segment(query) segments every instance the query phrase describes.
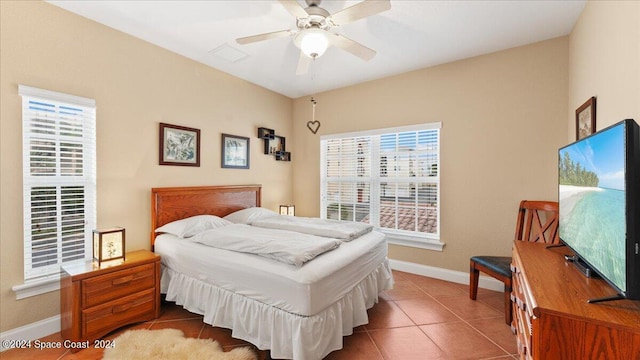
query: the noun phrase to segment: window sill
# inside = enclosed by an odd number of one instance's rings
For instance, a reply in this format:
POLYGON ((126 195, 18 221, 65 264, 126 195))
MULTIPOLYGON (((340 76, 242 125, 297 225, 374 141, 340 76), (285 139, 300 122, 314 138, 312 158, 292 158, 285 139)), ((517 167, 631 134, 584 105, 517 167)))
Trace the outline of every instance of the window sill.
POLYGON ((38 279, 26 282, 24 284, 13 286, 12 289, 16 294, 16 300, 18 300, 42 294, 59 290, 60 288, 60 274, 51 275, 38 279))
POLYGON ((438 239, 434 239, 421 237, 402 235, 396 233, 381 231, 387 235, 387 242, 391 244, 424 249, 438 251, 442 252, 445 245, 438 239))

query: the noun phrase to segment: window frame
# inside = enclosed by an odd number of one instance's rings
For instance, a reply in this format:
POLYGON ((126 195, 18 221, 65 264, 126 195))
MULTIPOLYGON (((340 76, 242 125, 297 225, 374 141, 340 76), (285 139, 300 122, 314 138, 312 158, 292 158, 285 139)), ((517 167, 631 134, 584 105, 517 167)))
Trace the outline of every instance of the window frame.
POLYGON ((92 259, 92 231, 97 224, 96 187, 96 109, 95 100, 27 86, 19 85, 18 92, 22 99, 23 149, 23 207, 24 284, 13 287, 19 298, 31 296, 58 289, 53 283, 60 275, 60 266, 67 261, 92 259), (37 196, 31 191, 47 188, 55 199, 55 206, 51 201, 49 207, 55 207, 55 225, 48 225, 47 229, 55 229, 56 236, 50 236, 49 240, 56 238, 55 250, 50 250, 54 256, 46 265, 39 264, 33 267, 32 244, 34 240, 32 229, 32 218, 41 215, 53 220, 51 215, 35 209, 36 205, 32 203, 37 196), (38 102, 49 109, 50 116, 46 116, 46 124, 51 126, 44 134, 38 127, 45 122, 41 119, 34 121, 34 116, 44 116, 42 111, 37 115, 33 109, 38 102), (34 144, 44 144, 50 147, 45 150, 37 150, 50 154, 34 156, 32 151, 34 144), (45 171, 33 171, 39 166, 49 165, 56 163, 45 171), (33 159, 49 155, 46 161, 33 159), (77 197, 78 192, 71 193, 70 190, 80 190, 81 198, 77 197), (83 248, 78 248, 81 238, 83 248), (78 216, 78 208, 82 209, 78 216))
MULTIPOLYGON (((360 179, 366 179, 365 183, 369 184, 371 202, 369 211, 375 215, 371 222, 377 230, 386 234, 389 243, 438 251, 442 251, 445 244, 440 241, 441 219, 441 175, 441 155, 441 136, 442 122, 437 122, 414 125, 327 135, 321 136, 320 147, 320 213, 322 218, 327 218, 328 194, 328 184, 331 178, 327 175, 328 154, 327 141, 338 139, 368 138, 371 144, 370 151, 370 174, 360 179), (381 184, 390 182, 400 183, 433 183, 437 185, 436 193, 436 233, 426 233, 415 231, 392 229, 379 227, 380 215, 381 184), (425 130, 437 130, 437 149, 436 153, 437 159, 437 171, 435 176, 399 177, 393 178, 381 176, 380 162, 382 157, 380 150, 380 142, 383 135, 395 134, 424 131, 425 130)), ((357 180, 347 180, 355 183, 363 181, 357 180)))

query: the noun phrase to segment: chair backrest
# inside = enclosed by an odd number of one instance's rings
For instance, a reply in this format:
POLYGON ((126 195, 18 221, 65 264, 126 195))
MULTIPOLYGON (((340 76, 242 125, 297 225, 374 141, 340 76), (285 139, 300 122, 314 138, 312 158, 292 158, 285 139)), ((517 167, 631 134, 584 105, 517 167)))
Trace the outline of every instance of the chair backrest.
POLYGON ((558 217, 559 209, 558 202, 548 201, 533 201, 523 200, 520 204, 515 235, 515 239, 524 241, 539 242, 554 244, 560 243, 558 228, 558 217))

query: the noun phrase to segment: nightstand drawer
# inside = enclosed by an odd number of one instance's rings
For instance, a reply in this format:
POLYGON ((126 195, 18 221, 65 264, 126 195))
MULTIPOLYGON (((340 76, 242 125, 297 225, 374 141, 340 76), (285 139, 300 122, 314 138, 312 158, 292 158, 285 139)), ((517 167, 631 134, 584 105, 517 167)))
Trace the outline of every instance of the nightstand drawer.
MULTIPOLYGON (((60 280, 61 334, 63 339, 77 342, 97 339, 114 330, 130 324, 155 319, 160 315, 160 256, 146 250, 138 250, 126 253, 126 258, 122 262, 102 267, 91 261, 80 261, 62 265, 63 273, 60 280)), ((72 348, 71 352, 79 351, 79 348, 72 348)))
POLYGON ((146 264, 139 266, 91 278, 82 281, 82 302, 81 306, 84 310, 89 307, 107 302, 131 294, 154 287, 155 281, 154 264, 146 264))
POLYGON ((148 290, 100 305, 87 310, 82 310, 82 332, 81 336, 84 338, 91 338, 95 335, 104 333, 111 329, 117 328, 123 324, 131 323, 133 320, 138 321, 149 320, 155 318, 156 303, 155 294, 155 289, 148 289, 148 290))

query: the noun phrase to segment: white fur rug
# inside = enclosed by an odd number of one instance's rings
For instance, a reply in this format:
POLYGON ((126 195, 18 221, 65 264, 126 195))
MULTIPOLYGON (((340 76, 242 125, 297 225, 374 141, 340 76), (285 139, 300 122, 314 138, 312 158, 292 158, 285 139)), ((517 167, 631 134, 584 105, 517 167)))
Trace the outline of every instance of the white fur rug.
POLYGON ((114 347, 105 350, 103 360, 154 360, 158 359, 177 360, 198 360, 202 359, 217 360, 256 360, 257 356, 249 347, 236 348, 225 353, 218 342, 206 339, 185 338, 183 331, 176 329, 163 329, 161 330, 129 330, 114 339, 114 347))

